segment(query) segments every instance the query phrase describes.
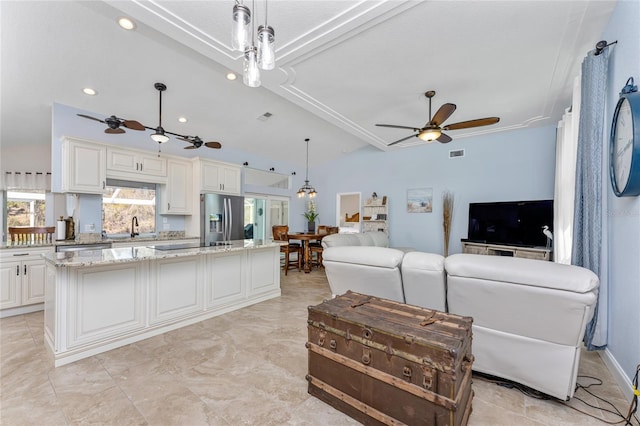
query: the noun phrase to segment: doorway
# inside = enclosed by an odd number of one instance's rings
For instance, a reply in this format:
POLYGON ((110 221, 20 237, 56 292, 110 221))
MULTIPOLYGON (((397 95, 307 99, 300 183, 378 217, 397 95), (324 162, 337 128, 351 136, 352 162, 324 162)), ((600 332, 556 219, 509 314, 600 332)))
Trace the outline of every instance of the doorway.
POLYGON ((288 225, 289 221, 289 198, 262 194, 249 194, 245 193, 245 211, 244 218, 246 239, 255 239, 268 240, 272 238, 272 227, 275 225, 288 225))
POLYGON ((350 232, 355 233, 360 232, 361 228, 360 208, 361 204, 361 192, 352 192, 350 193, 338 193, 336 201, 336 223, 340 228, 340 233, 345 233, 350 232))

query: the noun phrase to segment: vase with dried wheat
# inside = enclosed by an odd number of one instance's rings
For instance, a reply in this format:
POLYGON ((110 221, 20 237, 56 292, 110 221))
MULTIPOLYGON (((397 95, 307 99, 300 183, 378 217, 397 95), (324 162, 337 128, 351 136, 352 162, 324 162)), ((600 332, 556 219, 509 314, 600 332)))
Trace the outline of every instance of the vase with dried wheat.
POLYGON ((451 229, 451 225, 454 203, 454 194, 448 190, 443 193, 443 225, 444 247, 444 257, 448 256, 450 236, 451 229))

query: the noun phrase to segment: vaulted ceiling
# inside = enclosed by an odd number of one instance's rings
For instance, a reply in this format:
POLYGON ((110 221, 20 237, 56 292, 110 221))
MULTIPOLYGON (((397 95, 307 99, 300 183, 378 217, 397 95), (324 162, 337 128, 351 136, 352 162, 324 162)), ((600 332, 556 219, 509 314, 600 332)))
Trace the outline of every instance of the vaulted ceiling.
MULTIPOLYGON (((158 97, 153 83, 162 81, 169 87, 163 95, 163 126, 170 131, 221 141, 224 149, 235 149, 296 164, 304 164, 305 138, 311 138, 312 166, 364 147, 384 150, 407 149, 422 142, 416 137, 389 148, 387 144, 412 133, 406 130, 375 127, 376 122, 421 127, 428 121, 428 103, 423 92, 434 89, 433 111, 446 102, 458 105, 449 123, 490 116, 502 118, 497 125, 448 132, 454 140, 479 134, 554 124, 570 104, 572 83, 587 52, 595 47, 615 5, 615 1, 350 1, 281 0, 268 2, 268 23, 276 29, 277 69, 262 72, 262 87, 250 89, 242 84, 242 54, 230 50, 232 0, 213 1, 180 1, 0 2, 1 24, 1 147, 5 149, 26 144, 48 144, 51 139, 51 106, 54 101, 106 116, 113 114, 156 127, 158 119, 158 97), (122 30, 115 21, 121 16, 133 17, 138 27, 133 31, 122 30), (99 93, 91 98, 80 91, 88 85, 99 93), (241 76, 233 82, 224 77, 230 69, 241 76), (258 120, 266 111, 273 115, 266 121, 258 120), (187 116, 188 123, 177 123, 178 116, 187 116)), ((256 0, 254 14, 260 24, 264 19, 264 0, 256 0)), ((184 147, 184 142, 172 140, 165 152, 184 147)))

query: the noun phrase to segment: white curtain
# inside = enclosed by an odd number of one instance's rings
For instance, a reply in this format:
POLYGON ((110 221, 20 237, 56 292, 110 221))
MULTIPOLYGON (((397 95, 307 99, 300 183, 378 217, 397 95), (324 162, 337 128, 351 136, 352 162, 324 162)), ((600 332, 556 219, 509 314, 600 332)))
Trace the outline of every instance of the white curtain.
POLYGON ((581 76, 579 75, 574 79, 572 105, 567 109, 562 119, 558 124, 557 133, 554 208, 554 225, 553 229, 554 237, 553 245, 554 251, 554 259, 556 263, 571 264, 573 229, 575 188, 578 135, 578 126, 580 114, 581 88, 581 76))
POLYGON ((5 190, 32 190, 49 191, 51 188, 51 173, 49 172, 32 171, 12 172, 7 171, 2 173, 2 179, 0 183, 0 189, 5 190))

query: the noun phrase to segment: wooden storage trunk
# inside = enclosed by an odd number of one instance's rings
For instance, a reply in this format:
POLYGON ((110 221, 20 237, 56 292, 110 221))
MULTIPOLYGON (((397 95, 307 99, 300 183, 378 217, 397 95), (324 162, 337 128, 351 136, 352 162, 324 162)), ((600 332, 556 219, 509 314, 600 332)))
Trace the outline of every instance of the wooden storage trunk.
POLYGON ((472 319, 395 302, 349 291, 345 294, 308 308, 308 392, 365 425, 466 425, 471 411, 472 392, 471 383, 472 366, 471 341, 472 319))

